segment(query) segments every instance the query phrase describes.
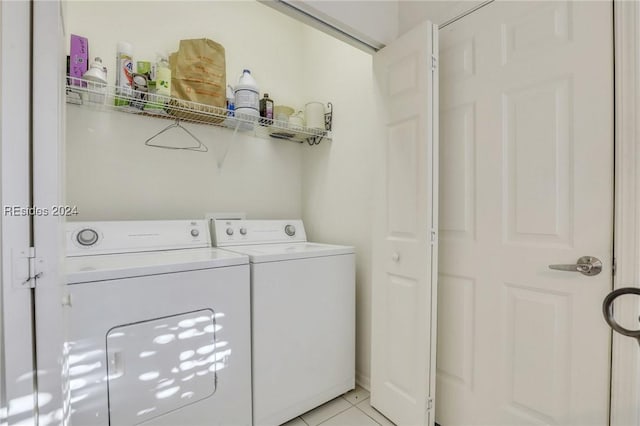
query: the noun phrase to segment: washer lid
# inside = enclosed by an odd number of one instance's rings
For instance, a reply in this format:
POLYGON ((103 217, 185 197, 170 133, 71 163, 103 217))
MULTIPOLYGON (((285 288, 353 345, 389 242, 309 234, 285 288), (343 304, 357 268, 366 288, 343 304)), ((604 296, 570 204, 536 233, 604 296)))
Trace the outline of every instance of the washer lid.
POLYGON ((237 253, 249 255, 250 262, 254 263, 271 262, 320 257, 350 254, 354 254, 354 248, 350 246, 343 246, 303 242, 301 243, 288 243, 264 245, 250 245, 229 247, 225 250, 231 250, 237 253))
POLYGON ((65 264, 68 284, 73 284, 143 276, 223 267, 247 264, 249 259, 243 255, 213 248, 202 248, 200 249, 185 249, 95 256, 67 257, 65 264))

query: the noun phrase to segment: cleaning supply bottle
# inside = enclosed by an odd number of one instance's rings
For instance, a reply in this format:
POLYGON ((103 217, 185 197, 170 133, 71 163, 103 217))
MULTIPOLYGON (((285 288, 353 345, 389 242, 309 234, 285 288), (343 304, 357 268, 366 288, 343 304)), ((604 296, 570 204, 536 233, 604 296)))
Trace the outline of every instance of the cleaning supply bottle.
POLYGON ((107 76, 106 67, 103 66, 102 61, 100 57, 96 57, 90 65, 90 67, 88 71, 84 73, 83 78, 87 82, 88 96, 89 103, 90 102, 103 104, 105 100, 106 94, 107 76))
POLYGON ((232 117, 234 116, 235 108, 235 97, 233 88, 231 85, 227 85, 226 92, 227 115, 227 116, 232 117))
POLYGON ((254 117, 259 117, 259 91, 258 86, 249 69, 244 69, 238 83, 235 87, 235 116, 238 118, 242 118, 248 120, 254 120, 254 117))
POLYGON ((263 117, 260 121, 261 125, 270 125, 273 123, 274 111, 274 103, 272 99, 270 99, 268 93, 265 93, 263 98, 260 101, 259 108, 260 116, 263 117))
POLYGON ((133 89, 133 67, 132 54, 133 48, 131 44, 126 42, 118 42, 117 46, 116 63, 117 68, 116 73, 116 92, 115 105, 120 106, 129 105, 129 99, 126 97, 131 97, 133 89))
POLYGON ((157 62, 156 75, 156 94, 158 95, 170 97, 171 95, 171 79, 172 77, 168 59, 165 55, 160 55, 157 62))

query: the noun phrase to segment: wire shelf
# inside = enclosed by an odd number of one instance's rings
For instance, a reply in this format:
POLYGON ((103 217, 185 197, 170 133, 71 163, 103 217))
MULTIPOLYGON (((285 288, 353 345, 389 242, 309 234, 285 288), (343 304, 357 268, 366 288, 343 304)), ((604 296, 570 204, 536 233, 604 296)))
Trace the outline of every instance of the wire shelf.
POLYGON ((328 139, 328 132, 322 129, 315 129, 291 125, 287 122, 239 114, 235 115, 227 109, 178 99, 166 96, 128 89, 117 90, 115 86, 106 85, 77 78, 67 77, 66 93, 67 103, 81 105, 92 109, 109 110, 132 114, 173 120, 177 122, 199 124, 229 129, 246 134, 266 139, 276 139, 287 140, 301 143, 306 141, 311 145, 318 144, 324 139, 328 139))

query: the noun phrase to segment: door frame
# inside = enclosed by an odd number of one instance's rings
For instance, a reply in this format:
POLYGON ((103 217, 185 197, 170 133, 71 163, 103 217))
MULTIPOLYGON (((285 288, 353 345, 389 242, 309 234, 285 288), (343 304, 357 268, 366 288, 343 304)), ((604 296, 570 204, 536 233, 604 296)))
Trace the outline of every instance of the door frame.
POLYGON ((48 70, 40 73, 36 71, 32 83, 32 194, 34 206, 50 209, 48 214, 33 216, 33 243, 35 258, 35 272, 40 274, 36 282, 34 307, 35 353, 37 369, 38 415, 40 424, 68 423, 70 387, 69 379, 67 324, 67 308, 71 302, 68 296, 64 274, 64 229, 65 217, 55 213, 52 207, 64 205, 65 107, 66 98, 64 86, 66 69, 64 46, 66 40, 64 24, 65 0, 46 1, 32 1, 32 56, 33 70, 48 70))
MULTIPOLYGON (((614 0, 614 38, 615 124, 615 157, 614 254, 617 265, 613 283, 615 289, 630 286, 640 286, 640 125, 636 124, 640 121, 640 15, 640 5, 636 2, 614 0)), ((610 426, 640 425, 640 382, 632 379, 640 376, 640 357, 637 344, 631 339, 613 332, 611 368, 611 393, 610 426)), ((619 313, 618 320, 636 321, 638 313, 637 308, 619 313)))
POLYGON ((59 206, 62 202, 63 181, 62 177, 64 92, 63 88, 65 71, 61 33, 63 22, 61 15, 64 4, 61 0, 48 1, 4 1, 0 7, 0 44, 0 78, 2 88, 0 99, 0 153, 1 163, 0 196, 3 212, 0 218, 1 256, 0 311, 0 424, 21 422, 32 425, 43 423, 65 423, 68 405, 65 357, 65 323, 61 301, 65 286, 61 270, 63 218, 52 214, 51 206, 59 206), (5 207, 38 208, 42 214, 31 212, 6 213, 5 207), (32 69, 48 70, 32 80, 32 69))
POLYGON ((31 2, 10 1, 0 3, 0 108, 0 199, 3 211, 0 217, 0 369, 0 424, 12 424, 22 420, 26 424, 36 424, 37 397, 35 393, 37 382, 34 376, 35 350, 32 337, 33 321, 33 291, 27 283, 29 276, 29 260, 31 241, 31 217, 20 212, 13 214, 4 212, 5 206, 30 207, 30 158, 31 150, 30 107, 30 56, 31 24, 30 20, 31 2))

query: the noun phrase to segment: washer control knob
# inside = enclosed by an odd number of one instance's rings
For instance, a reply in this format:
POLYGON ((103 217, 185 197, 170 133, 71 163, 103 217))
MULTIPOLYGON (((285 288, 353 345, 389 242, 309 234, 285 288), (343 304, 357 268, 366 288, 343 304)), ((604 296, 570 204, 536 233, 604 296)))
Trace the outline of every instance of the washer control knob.
POLYGON ((289 236, 294 236, 296 232, 296 229, 294 225, 289 224, 285 226, 285 233, 289 236))
POLYGON ((241 235, 246 235, 247 233, 247 229, 243 227, 241 227, 239 231, 241 235))
POLYGON ((77 242, 83 246, 90 246, 96 243, 98 239, 98 234, 94 229, 86 228, 79 231, 76 238, 77 242))
POLYGON ((234 232, 233 228, 229 227, 226 229, 226 233, 228 236, 232 236, 234 233, 234 232))
POLYGON ((190 233, 193 237, 198 237, 199 235, 199 230, 197 229, 192 229, 190 233))

